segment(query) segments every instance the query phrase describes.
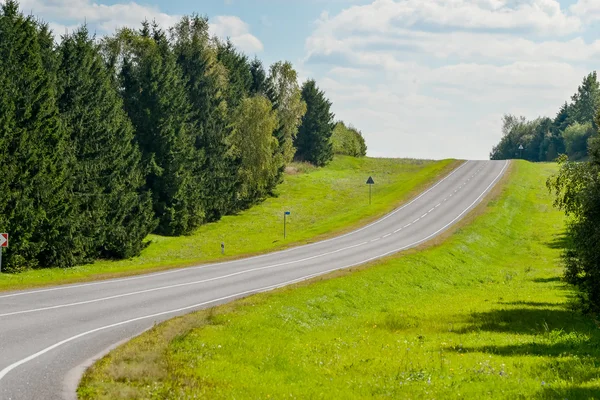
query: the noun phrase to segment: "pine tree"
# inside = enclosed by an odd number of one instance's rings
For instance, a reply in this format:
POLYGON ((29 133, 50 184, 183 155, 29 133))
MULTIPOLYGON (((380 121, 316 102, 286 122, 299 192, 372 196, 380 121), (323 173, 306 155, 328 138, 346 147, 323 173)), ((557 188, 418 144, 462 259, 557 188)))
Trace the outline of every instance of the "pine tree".
POLYGON ((554 124, 557 130, 561 132, 565 130, 573 121, 572 112, 572 107, 566 101, 561 107, 554 120, 554 124))
POLYGON ((230 129, 228 125, 228 108, 224 96, 227 89, 227 72, 217 60, 216 50, 209 41, 208 22, 206 18, 194 15, 182 19, 171 31, 171 36, 175 39, 174 50, 178 64, 183 71, 188 97, 192 106, 192 119, 198 134, 195 142, 197 149, 205 152, 205 159, 200 172, 202 202, 206 215, 206 221, 215 221, 225 214, 235 210, 236 195, 238 183, 235 161, 228 153, 229 147, 226 142, 230 129))
POLYGON ((333 159, 333 152, 331 138, 335 126, 334 119, 334 114, 330 113, 331 102, 326 98, 324 93, 318 89, 314 80, 307 80, 302 87, 302 100, 306 102, 307 108, 306 114, 304 115, 295 141, 295 145, 297 149, 296 156, 297 159, 310 162, 318 166, 323 166, 333 159))
POLYGON ((2 5, 0 20, 0 163, 3 167, 3 178, 0 182, 0 226, 11 234, 11 245, 4 257, 4 267, 11 270, 19 270, 24 268, 52 266, 69 267, 77 261, 78 234, 69 228, 74 212, 70 209, 71 199, 69 194, 71 159, 66 146, 66 137, 58 112, 53 72, 45 68, 54 63, 47 44, 39 43, 44 36, 43 29, 30 17, 24 17, 18 10, 18 2, 8 1, 2 5))
POLYGON ((224 43, 217 41, 217 60, 227 69, 227 78, 228 84, 226 90, 224 91, 225 99, 230 110, 235 110, 242 100, 248 96, 251 88, 253 80, 248 59, 245 55, 237 51, 231 41, 228 40, 224 43))
POLYGON ((190 233, 203 222, 205 216, 202 204, 200 171, 204 155, 194 146, 197 135, 191 122, 190 106, 181 73, 164 33, 155 27, 149 38, 143 28, 141 36, 126 30, 119 33, 128 43, 121 47, 131 49, 130 54, 125 54, 121 72, 121 80, 123 88, 124 107, 135 127, 135 138, 143 154, 143 163, 147 168, 146 186, 152 193, 154 213, 159 220, 157 232, 168 235, 177 235, 190 233))
POLYGON ((86 27, 82 27, 72 35, 64 37, 59 49, 61 55, 59 108, 70 137, 70 142, 76 160, 73 191, 75 195, 74 204, 80 217, 78 229, 83 235, 86 256, 91 260, 99 256, 126 258, 138 255, 143 247, 143 240, 156 226, 153 216, 150 194, 143 190, 145 178, 140 165, 141 155, 133 140, 133 127, 122 107, 122 102, 113 86, 108 72, 96 46, 90 38, 86 27))
POLYGON ((592 123, 597 130, 594 120, 600 105, 600 84, 597 79, 597 75, 595 71, 588 75, 583 79, 582 84, 578 87, 578 91, 572 97, 572 110, 573 120, 581 124, 592 123))
POLYGON ((250 66, 250 70, 252 77, 252 84, 250 90, 250 96, 261 95, 266 95, 268 91, 267 82, 267 76, 262 63, 256 56, 255 59, 251 62, 250 66))

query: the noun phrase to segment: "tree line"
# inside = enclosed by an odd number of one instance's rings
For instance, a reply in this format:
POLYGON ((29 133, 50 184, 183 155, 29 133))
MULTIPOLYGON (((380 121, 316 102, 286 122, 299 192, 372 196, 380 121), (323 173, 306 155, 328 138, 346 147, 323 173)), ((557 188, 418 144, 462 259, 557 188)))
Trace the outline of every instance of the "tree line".
POLYGON ((598 136, 598 124, 595 118, 600 105, 600 85, 595 71, 586 76, 571 99, 562 105, 554 118, 540 117, 532 120, 512 115, 504 115, 502 131, 503 135, 498 145, 494 147, 490 154, 490 159, 494 160, 520 158, 535 162, 542 161, 554 161, 562 154, 567 155, 568 159, 576 161, 587 159, 590 139, 598 136))
POLYGON ((347 155, 357 157, 361 157, 366 155, 367 147, 362 132, 352 126, 348 126, 342 121, 337 122, 333 131, 332 138, 333 150, 334 154, 347 155))
MULTIPOLYGON (((555 194, 555 205, 565 212, 569 219, 564 240, 564 249, 562 257, 565 265, 565 280, 578 288, 580 304, 585 312, 600 313, 600 138, 596 135, 589 140, 588 161, 582 162, 569 161, 567 155, 562 155, 559 159, 560 171, 548 179, 547 184, 548 189, 555 194)), ((600 124, 600 112, 595 119, 596 124, 600 124)))
POLYGON ((207 18, 197 15, 185 16, 174 26, 166 29, 145 20, 138 29, 123 28, 97 41, 83 26, 56 43, 47 24, 20 13, 18 1, 5 1, 0 11, 0 216, 0 227, 11 234, 10 248, 5 252, 3 267, 11 271, 54 266, 67 267, 103 258, 126 258, 138 255, 147 243, 143 239, 151 232, 167 235, 186 235, 199 226, 263 201, 282 182, 285 166, 294 160, 306 161, 322 167, 332 160, 334 152, 332 136, 335 125, 330 102, 312 79, 299 85, 296 71, 290 62, 276 62, 266 70, 258 57, 251 60, 230 42, 211 37, 207 18))
POLYGON ((597 73, 593 72, 586 76, 569 102, 563 104, 554 119, 546 117, 528 121, 523 117, 505 115, 503 119, 503 136, 499 144, 495 146, 490 155, 490 159, 502 159, 521 158, 531 161, 558 161, 560 170, 546 181, 548 189, 555 195, 554 205, 565 212, 569 218, 563 242, 564 250, 562 256, 565 267, 565 280, 577 288, 581 307, 584 312, 600 313, 600 137, 598 129, 600 125, 600 86, 597 79, 597 73))

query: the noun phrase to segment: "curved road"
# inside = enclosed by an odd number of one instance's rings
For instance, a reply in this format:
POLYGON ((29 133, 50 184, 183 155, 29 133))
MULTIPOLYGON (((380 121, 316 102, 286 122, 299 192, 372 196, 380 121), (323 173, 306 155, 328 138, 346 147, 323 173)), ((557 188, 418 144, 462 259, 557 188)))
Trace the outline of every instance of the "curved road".
POLYGON ((86 364, 110 347, 147 329, 156 323, 197 309, 209 307, 254 293, 286 285, 339 269, 357 265, 416 246, 438 235, 460 219, 479 203, 498 181, 509 166, 509 161, 468 161, 412 201, 377 221, 353 232, 329 240, 252 258, 112 280, 18 292, 0 294, 0 400, 75 399, 75 389, 86 364))

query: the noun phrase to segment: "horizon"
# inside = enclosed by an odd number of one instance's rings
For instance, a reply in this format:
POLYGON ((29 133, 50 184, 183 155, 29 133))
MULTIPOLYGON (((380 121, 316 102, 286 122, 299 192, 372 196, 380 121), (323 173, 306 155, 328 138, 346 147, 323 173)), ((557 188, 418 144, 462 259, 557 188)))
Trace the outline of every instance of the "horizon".
POLYGON ((208 16, 213 34, 221 38, 230 37, 233 43, 250 57, 258 56, 266 67, 279 60, 287 60, 293 63, 301 81, 312 77, 332 102, 336 120, 342 120, 363 132, 368 148, 367 156, 384 158, 467 159, 488 159, 493 146, 501 140, 502 114, 522 115, 530 119, 545 116, 553 118, 561 105, 574 93, 584 76, 594 70, 593 65, 600 57, 600 41, 592 34, 600 19, 600 5, 588 0, 463 0, 459 1, 435 0, 424 2, 416 0, 332 1, 313 0, 284 2, 227 0, 209 1, 199 6, 190 1, 170 2, 155 0, 142 3, 113 0, 57 0, 48 5, 40 0, 20 1, 23 12, 32 14, 48 23, 57 37, 86 23, 92 32, 100 36, 112 34, 118 26, 138 27, 143 19, 155 19, 165 29, 183 15, 195 13, 208 16))

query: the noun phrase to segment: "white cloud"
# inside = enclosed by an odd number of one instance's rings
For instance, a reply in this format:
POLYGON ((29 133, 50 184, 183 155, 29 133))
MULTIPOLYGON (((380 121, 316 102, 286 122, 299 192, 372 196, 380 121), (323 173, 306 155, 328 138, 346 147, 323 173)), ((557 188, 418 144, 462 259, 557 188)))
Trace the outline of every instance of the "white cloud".
POLYGON ((578 0, 578 2, 570 7, 570 11, 575 15, 578 16, 587 22, 595 21, 596 20, 600 20, 600 2, 597 0, 578 0))
MULTIPOLYGON (((364 131, 370 154, 393 156, 486 158, 500 137, 500 117, 507 112, 521 114, 533 118, 543 115, 553 116, 561 105, 576 89, 583 75, 591 71, 594 63, 600 60, 600 41, 588 42, 572 34, 586 30, 586 24, 573 9, 565 11, 556 0, 526 0, 518 2, 511 0, 376 0, 368 5, 350 7, 336 15, 321 14, 313 33, 306 41, 305 69, 327 65, 327 74, 317 79, 333 103, 333 112, 364 131)), ((597 1, 580 0, 578 4, 588 5, 587 13, 597 5, 597 1)))
POLYGON ((240 49, 249 53, 263 51, 263 45, 260 40, 251 34, 248 24, 243 21, 238 17, 234 16, 218 16, 210 20, 210 27, 211 33, 222 38, 229 37, 236 47, 240 48, 240 49))
POLYGON ((51 1, 35 0, 21 0, 21 8, 28 13, 33 10, 33 14, 47 21, 64 25, 78 25, 86 22, 91 27, 96 29, 98 34, 102 35, 112 33, 116 29, 122 27, 139 27, 144 18, 150 21, 155 20, 163 27, 172 26, 180 17, 176 15, 170 15, 160 11, 157 7, 138 4, 134 2, 124 3, 119 3, 111 5, 98 4, 89 0, 55 0, 51 1))
MULTIPOLYGON (((86 22, 92 31, 100 35, 112 34, 117 28, 128 27, 138 28, 143 20, 155 21, 165 29, 175 24, 180 19, 180 15, 174 15, 163 12, 156 6, 142 5, 132 1, 108 5, 96 3, 91 0, 21 0, 21 8, 26 14, 32 13, 46 21, 48 21, 57 38, 64 34, 66 27, 71 31, 76 27, 86 22)), ((230 37, 233 43, 241 50, 249 52, 263 51, 263 46, 260 40, 251 34, 248 24, 235 16, 218 16, 211 19, 210 24, 211 33, 222 38, 230 37)))
POLYGON ((400 28, 418 28, 423 25, 447 28, 478 30, 523 30, 546 34, 568 34, 581 30, 581 20, 562 11, 557 0, 525 0, 517 2, 502 0, 406 0, 401 1, 385 0, 376 0, 372 4, 350 7, 333 18, 324 13, 319 20, 320 29, 329 29, 333 31, 358 32, 362 31, 388 33, 400 28))

